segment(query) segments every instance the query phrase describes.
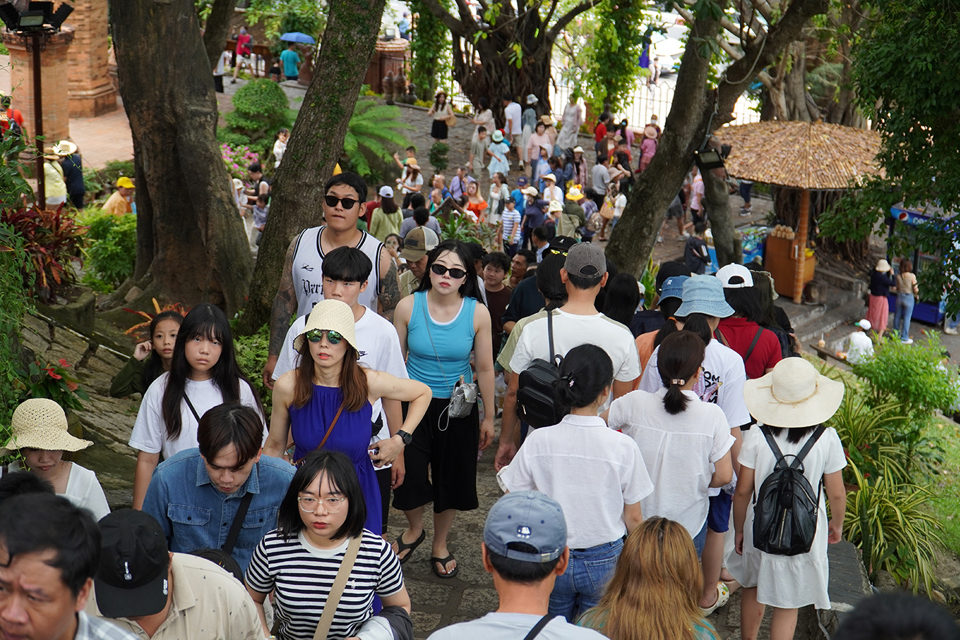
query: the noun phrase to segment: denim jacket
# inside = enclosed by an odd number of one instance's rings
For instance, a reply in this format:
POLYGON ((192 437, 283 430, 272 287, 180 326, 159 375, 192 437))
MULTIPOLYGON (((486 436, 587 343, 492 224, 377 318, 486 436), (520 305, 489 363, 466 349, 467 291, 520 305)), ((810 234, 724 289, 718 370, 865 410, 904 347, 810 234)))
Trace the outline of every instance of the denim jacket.
POLYGON ((254 494, 247 512, 235 547, 232 554, 245 572, 253 551, 265 534, 276 527, 277 510, 295 472, 294 467, 281 459, 264 456, 255 464, 247 481, 233 494, 225 494, 216 489, 212 483, 198 449, 192 448, 178 453, 160 464, 155 470, 145 497, 143 511, 157 519, 164 531, 170 551, 186 553, 202 548, 220 548, 224 545, 241 500, 248 491, 254 494))

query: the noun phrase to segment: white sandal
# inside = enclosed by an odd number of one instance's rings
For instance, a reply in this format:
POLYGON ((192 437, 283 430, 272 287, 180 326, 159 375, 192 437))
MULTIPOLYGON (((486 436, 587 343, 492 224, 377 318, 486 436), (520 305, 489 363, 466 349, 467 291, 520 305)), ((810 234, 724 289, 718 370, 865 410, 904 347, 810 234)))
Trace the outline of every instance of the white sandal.
POLYGON ((730 591, 726 584, 722 582, 717 582, 717 590, 718 594, 717 601, 711 606, 707 608, 700 608, 703 617, 705 618, 711 614, 717 609, 725 605, 729 601, 730 591))

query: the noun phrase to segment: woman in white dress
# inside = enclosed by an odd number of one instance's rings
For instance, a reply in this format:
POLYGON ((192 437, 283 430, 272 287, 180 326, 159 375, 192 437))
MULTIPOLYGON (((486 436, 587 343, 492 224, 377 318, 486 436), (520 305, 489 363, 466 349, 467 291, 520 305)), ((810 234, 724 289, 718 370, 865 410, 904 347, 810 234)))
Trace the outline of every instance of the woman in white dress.
POLYGON ((14 412, 12 419, 12 436, 0 451, 0 456, 18 452, 22 459, 14 462, 0 470, 0 474, 19 471, 29 471, 50 484, 56 493, 65 497, 78 507, 88 509, 97 521, 111 512, 102 488, 94 472, 75 463, 63 460, 63 452, 76 452, 91 446, 93 442, 76 438, 68 432, 68 423, 64 410, 55 401, 44 398, 34 398, 22 402, 14 412))
POLYGON ((477 141, 479 136, 478 131, 481 126, 486 128, 489 133, 496 129, 494 117, 493 113, 489 106, 489 102, 485 96, 478 99, 477 108, 477 113, 471 120, 475 127, 472 137, 472 141, 477 141))
POLYGON ((739 456, 740 472, 734 498, 734 519, 736 551, 728 560, 727 569, 744 586, 741 604, 742 640, 756 639, 766 604, 774 607, 770 631, 770 640, 792 640, 795 631, 798 608, 812 604, 819 609, 830 609, 827 545, 841 541, 846 499, 841 473, 847 462, 841 442, 834 428, 820 428, 836 411, 843 398, 844 384, 818 374, 813 365, 800 358, 786 358, 776 365, 771 373, 745 383, 744 394, 748 409, 760 424, 746 432, 739 456), (816 439, 802 461, 803 475, 820 496, 815 536, 808 552, 790 556, 762 552, 754 546, 754 496, 763 482, 774 470, 777 458, 767 438, 768 434, 790 464, 809 440, 816 439), (832 518, 827 519, 823 494, 831 503, 832 518))
POLYGON ((562 126, 556 141, 556 146, 564 150, 573 148, 577 146, 577 137, 580 127, 583 123, 583 119, 582 112, 577 100, 576 96, 571 94, 569 103, 564 109, 561 120, 562 126))

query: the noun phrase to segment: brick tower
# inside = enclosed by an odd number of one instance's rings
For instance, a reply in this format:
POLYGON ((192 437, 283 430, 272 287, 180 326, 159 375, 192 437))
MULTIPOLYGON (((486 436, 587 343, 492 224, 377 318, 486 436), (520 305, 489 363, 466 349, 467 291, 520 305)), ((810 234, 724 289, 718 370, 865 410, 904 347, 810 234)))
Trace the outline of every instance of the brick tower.
POLYGON ((67 22, 74 30, 74 38, 69 50, 69 117, 94 117, 113 111, 117 108, 117 95, 108 73, 108 0, 75 0, 73 4, 74 10, 67 22))

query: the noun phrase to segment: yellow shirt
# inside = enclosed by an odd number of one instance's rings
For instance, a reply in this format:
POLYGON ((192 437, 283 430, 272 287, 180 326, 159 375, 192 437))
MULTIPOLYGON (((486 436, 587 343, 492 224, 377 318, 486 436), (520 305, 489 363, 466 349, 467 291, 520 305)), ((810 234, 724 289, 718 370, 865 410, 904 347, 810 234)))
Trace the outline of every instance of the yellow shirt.
POLYGON ((118 191, 115 191, 110 197, 103 206, 103 210, 114 215, 122 215, 126 213, 132 213, 132 208, 129 201, 118 191))
POLYGON ((409 269, 400 274, 399 279, 401 297, 406 297, 414 293, 418 289, 420 282, 414 275, 412 271, 409 269))
POLYGON ((57 161, 48 161, 44 163, 45 197, 48 198, 62 197, 67 195, 67 190, 62 169, 57 161))

